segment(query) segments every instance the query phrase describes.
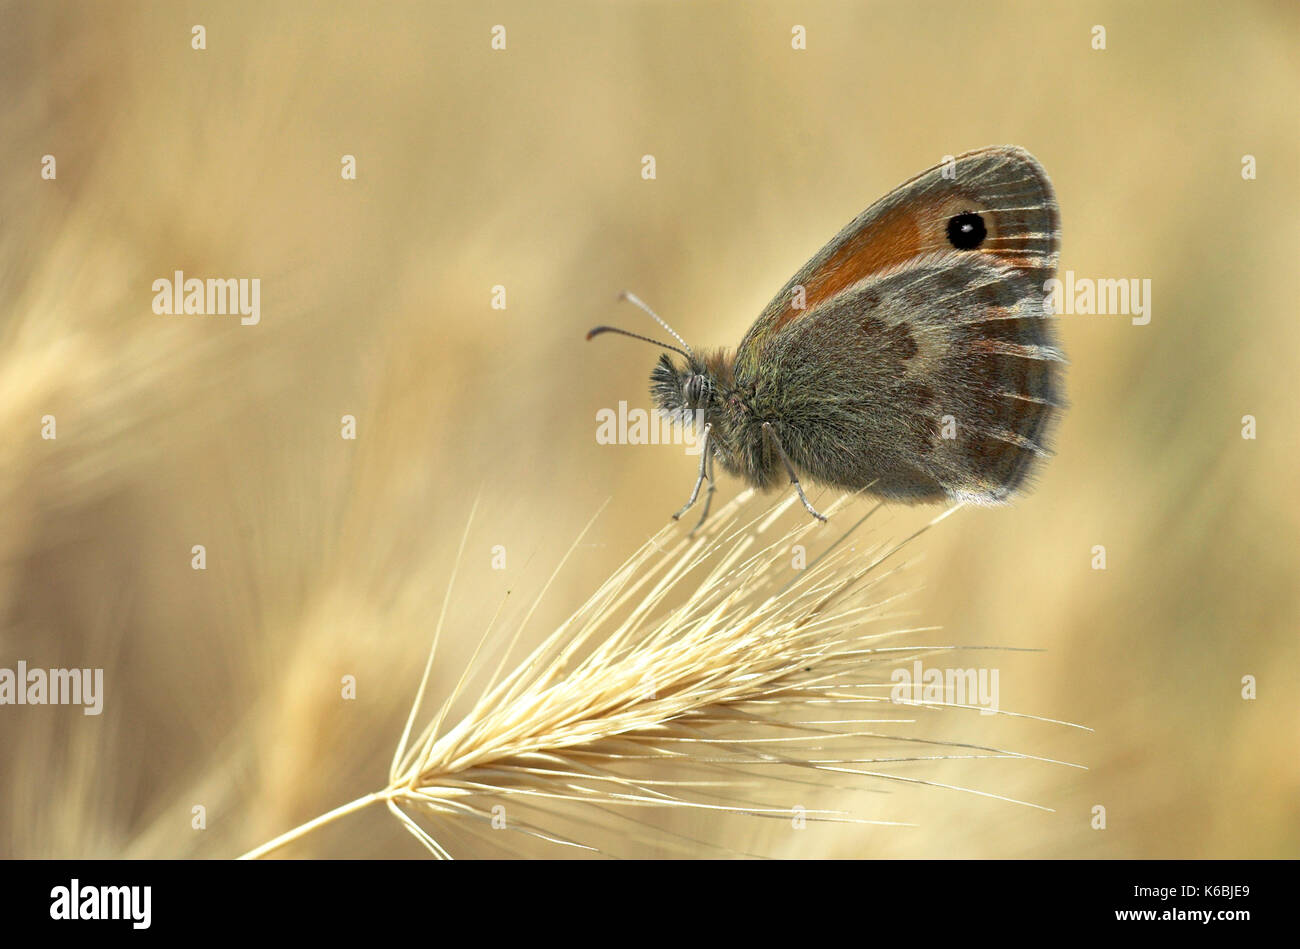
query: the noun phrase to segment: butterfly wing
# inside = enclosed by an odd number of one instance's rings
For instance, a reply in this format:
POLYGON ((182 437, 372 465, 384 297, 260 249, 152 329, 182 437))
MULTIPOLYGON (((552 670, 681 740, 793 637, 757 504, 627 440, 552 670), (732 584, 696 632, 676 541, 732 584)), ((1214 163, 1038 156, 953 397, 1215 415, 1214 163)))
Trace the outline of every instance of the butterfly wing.
POLYGON ((849 488, 867 487, 891 499, 930 500, 946 495, 984 503, 1003 502, 1021 486, 1044 449, 1045 434, 1059 406, 1060 355, 1044 308, 1045 282, 1054 276, 1059 244, 1058 211, 1050 183, 1038 163, 1022 148, 1000 147, 973 152, 917 176, 860 215, 803 268, 772 301, 741 343, 736 360, 737 385, 755 387, 755 412, 774 420, 786 451, 799 469, 820 481, 849 488))

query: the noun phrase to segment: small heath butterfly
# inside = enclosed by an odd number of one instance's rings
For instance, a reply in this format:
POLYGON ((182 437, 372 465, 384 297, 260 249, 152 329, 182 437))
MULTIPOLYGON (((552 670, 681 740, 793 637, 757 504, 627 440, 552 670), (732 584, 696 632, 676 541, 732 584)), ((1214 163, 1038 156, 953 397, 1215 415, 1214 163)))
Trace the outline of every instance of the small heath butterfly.
POLYGON ((678 518, 696 502, 707 480, 702 524, 714 490, 714 464, 759 488, 772 488, 788 477, 809 513, 824 521, 803 492, 800 473, 822 484, 912 503, 952 498, 980 504, 1004 504, 1020 490, 1045 449, 1045 434, 1061 408, 1061 352, 1054 342, 1044 286, 1056 274, 1060 219, 1051 183, 1037 160, 1019 146, 987 147, 950 159, 904 183, 853 220, 794 276, 765 309, 734 351, 697 352, 641 301, 625 293, 678 341, 679 347, 613 327, 595 327, 586 338, 613 331, 659 345, 685 359, 678 364, 665 352, 651 374, 651 395, 660 412, 680 422, 702 421, 701 459, 694 490, 678 518))

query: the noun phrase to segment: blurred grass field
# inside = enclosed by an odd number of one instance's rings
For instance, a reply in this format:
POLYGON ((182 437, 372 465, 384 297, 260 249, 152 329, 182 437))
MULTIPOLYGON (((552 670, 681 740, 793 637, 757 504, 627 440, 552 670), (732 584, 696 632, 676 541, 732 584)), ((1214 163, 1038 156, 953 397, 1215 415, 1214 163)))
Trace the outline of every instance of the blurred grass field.
MULTIPOLYGON (((1295 473, 1300 466, 1294 264, 1300 233, 1300 10, 1291 4, 622 3, 387 5, 244 3, 207 7, 0 3, 0 328, 0 663, 106 668, 106 711, 0 706, 0 856, 229 856, 380 785, 416 685, 469 506, 481 497, 435 683, 453 683, 507 588, 503 626, 519 619, 589 517, 610 502, 529 623, 536 635, 559 622, 686 499, 697 463, 679 447, 597 445, 595 412, 619 403, 648 408, 649 347, 582 335, 597 322, 647 328, 616 292, 633 289, 697 346, 733 345, 792 272, 866 205, 946 155, 1001 142, 1026 146, 1052 175, 1063 217, 1062 272, 1152 281, 1151 324, 1110 316, 1062 316, 1070 405, 1034 492, 1010 508, 961 511, 915 545, 909 610, 944 643, 1042 650, 999 654, 1003 708, 1086 725, 1092 733, 1027 720, 941 715, 934 734, 1084 764, 1088 771, 1023 761, 948 761, 912 765, 908 774, 1043 804, 1051 813, 937 788, 884 787, 865 807, 919 827, 791 830, 778 822, 734 821, 737 845, 787 856, 1284 857, 1300 853, 1300 598, 1295 473), (152 314, 150 282, 173 272, 262 279, 262 323, 152 314), (357 701, 339 701, 343 675, 357 676, 357 701), (191 570, 191 545, 207 546, 208 569, 191 570), (44 414, 58 418, 58 440, 39 439, 44 414), (57 180, 40 179, 42 155, 57 156, 57 180), (357 180, 340 179, 342 155, 357 156, 357 180), (489 48, 495 23, 507 26, 507 50, 489 48), (807 27, 807 50, 791 50, 792 25, 807 27), (357 440, 339 438, 344 414, 357 417, 357 440), (1258 678, 1258 699, 1242 701, 1242 676, 1258 678), (207 808, 207 830, 191 830, 193 805, 207 808), (641 179, 642 155, 656 156, 657 179, 641 179), (193 24, 205 25, 207 49, 190 48, 193 24), (1257 157, 1258 180, 1242 180, 1245 154, 1257 157), (1258 439, 1241 438, 1242 416, 1257 418, 1258 439), (1106 546, 1108 569, 1092 570, 1093 546, 1106 546), (1107 49, 1091 48, 1093 25, 1106 26, 1107 49), (1107 808, 1106 830, 1089 826, 1095 804, 1107 808), (506 287, 507 309, 490 308, 493 286, 506 287)), ((378 812, 342 822, 295 846, 295 855, 412 857, 422 853, 394 820, 378 812)), ((876 530, 900 539, 937 511, 894 507, 876 530)))

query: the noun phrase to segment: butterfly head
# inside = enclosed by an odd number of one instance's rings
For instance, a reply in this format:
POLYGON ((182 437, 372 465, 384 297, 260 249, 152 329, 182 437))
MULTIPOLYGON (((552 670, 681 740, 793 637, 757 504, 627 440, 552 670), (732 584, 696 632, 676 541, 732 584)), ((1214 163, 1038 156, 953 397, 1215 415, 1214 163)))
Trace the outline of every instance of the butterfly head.
POLYGON ((684 422, 692 418, 703 418, 707 420, 716 389, 715 379, 707 367, 692 355, 688 356, 684 365, 675 364, 666 352, 660 358, 651 375, 651 394, 656 407, 662 414, 672 420, 684 422))
POLYGON ((657 322, 679 343, 680 347, 615 327, 599 326, 588 332, 587 339, 606 333, 613 333, 648 342, 683 357, 684 363, 675 363, 667 352, 663 353, 651 374, 651 394, 656 407, 663 415, 676 422, 695 423, 699 427, 708 422, 717 398, 717 373, 724 364, 721 356, 700 358, 682 337, 641 301, 631 293, 623 293, 621 298, 641 308, 657 322))

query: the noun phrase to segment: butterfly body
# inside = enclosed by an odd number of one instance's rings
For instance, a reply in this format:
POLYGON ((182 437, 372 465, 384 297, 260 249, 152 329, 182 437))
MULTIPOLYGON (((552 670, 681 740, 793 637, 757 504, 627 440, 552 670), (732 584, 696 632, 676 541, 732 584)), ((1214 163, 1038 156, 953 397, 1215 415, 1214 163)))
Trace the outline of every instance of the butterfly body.
POLYGON ((651 376, 651 396, 663 414, 704 428, 704 448, 693 501, 706 477, 712 491, 714 463, 760 489, 793 482, 809 511, 820 517, 803 495, 799 474, 829 486, 870 492, 891 500, 920 502, 954 498, 982 504, 1005 503, 1020 490, 1046 450, 1046 435, 1062 404, 1059 379, 1062 360, 1045 307, 1045 284, 1055 273, 1059 240, 1057 207, 1050 183, 1035 159, 1019 147, 1006 146, 973 151, 915 177, 858 216, 795 275, 764 310, 734 354, 676 349, 685 363, 663 356, 651 376))
POLYGON ((770 488, 779 481, 780 462, 772 452, 763 449, 762 423, 781 417, 781 407, 775 397, 779 390, 765 389, 757 381, 736 379, 734 353, 719 350, 679 367, 665 354, 651 375, 651 394, 660 412, 672 420, 701 427, 707 426, 710 431, 708 450, 726 472, 760 488, 770 488))

